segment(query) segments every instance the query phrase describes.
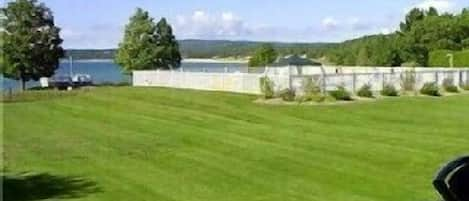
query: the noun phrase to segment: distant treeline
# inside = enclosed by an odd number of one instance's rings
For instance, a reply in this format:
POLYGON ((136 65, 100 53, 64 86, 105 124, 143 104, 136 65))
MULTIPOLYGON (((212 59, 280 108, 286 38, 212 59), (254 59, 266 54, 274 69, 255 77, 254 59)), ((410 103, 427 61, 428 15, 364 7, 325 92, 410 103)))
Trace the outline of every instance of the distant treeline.
MULTIPOLYGON (((252 56, 255 50, 260 46, 266 42, 237 41, 210 40, 184 40, 180 42, 181 51, 184 57, 200 58, 227 57, 243 57, 252 56)), ((285 43, 273 42, 271 43, 280 55, 287 55, 296 54, 301 55, 305 54, 311 57, 316 57, 321 54, 321 49, 333 45, 333 43, 285 43)))
MULTIPOLYGON (((226 57, 243 58, 252 55, 255 49, 266 42, 237 41, 217 40, 180 40, 179 43, 181 53, 184 58, 228 58, 226 57)), ((273 45, 279 54, 284 55, 296 54, 301 55, 305 54, 312 58, 316 58, 322 53, 324 49, 333 45, 333 43, 282 43, 274 42, 273 45)), ((114 49, 96 50, 86 50, 88 49, 78 50, 73 49, 71 50, 66 50, 66 57, 73 56, 74 59, 113 59, 117 50, 114 49)))
POLYGON ((72 58, 78 60, 95 59, 113 59, 116 53, 116 49, 69 49, 65 51, 65 58, 69 58, 70 56, 74 57, 72 58))

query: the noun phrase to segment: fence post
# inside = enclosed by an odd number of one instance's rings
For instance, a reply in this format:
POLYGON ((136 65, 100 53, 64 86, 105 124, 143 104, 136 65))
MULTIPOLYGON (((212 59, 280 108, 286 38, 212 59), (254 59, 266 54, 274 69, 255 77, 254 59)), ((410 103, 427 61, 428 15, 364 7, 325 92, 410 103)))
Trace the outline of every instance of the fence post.
POLYGON ((326 72, 323 65, 320 66, 321 70, 322 83, 321 92, 324 97, 326 94, 326 86, 327 88, 326 81, 326 72))
POLYGON ((383 90, 386 84, 385 81, 385 73, 383 72, 381 72, 382 76, 382 88, 383 90))
POLYGON ((462 86, 463 82, 463 73, 461 69, 459 69, 459 86, 462 86))
POLYGON ((357 77, 355 71, 353 71, 353 93, 356 93, 357 89, 356 91, 356 85, 357 77))
POLYGON ((435 72, 435 81, 438 85, 439 81, 439 72, 437 69, 435 72))
POLYGON ((291 67, 289 64, 288 69, 288 73, 289 81, 288 79, 289 84, 288 88, 291 90, 293 90, 292 87, 292 78, 291 67))

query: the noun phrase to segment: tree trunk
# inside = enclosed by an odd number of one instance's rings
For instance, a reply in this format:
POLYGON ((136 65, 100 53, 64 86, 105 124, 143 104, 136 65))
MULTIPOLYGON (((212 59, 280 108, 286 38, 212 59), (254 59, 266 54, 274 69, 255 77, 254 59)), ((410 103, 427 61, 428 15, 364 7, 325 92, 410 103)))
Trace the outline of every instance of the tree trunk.
POLYGON ((25 91, 26 89, 26 83, 25 79, 21 79, 21 85, 22 91, 25 91))

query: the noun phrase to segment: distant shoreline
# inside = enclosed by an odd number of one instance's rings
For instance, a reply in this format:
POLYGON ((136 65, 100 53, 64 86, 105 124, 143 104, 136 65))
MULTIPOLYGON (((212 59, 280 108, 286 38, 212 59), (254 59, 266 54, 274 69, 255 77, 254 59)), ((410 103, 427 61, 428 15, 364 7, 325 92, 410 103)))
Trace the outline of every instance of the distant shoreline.
POLYGON ((183 62, 192 63, 247 63, 247 61, 245 60, 234 59, 228 58, 213 59, 197 58, 186 58, 188 59, 183 59, 182 63, 183 62))
MULTIPOLYGON (((188 59, 183 59, 182 62, 189 63, 232 63, 237 64, 237 63, 241 64, 243 63, 247 63, 247 61, 245 60, 234 59, 228 58, 213 59, 197 58, 186 58, 188 59)), ((78 63, 83 62, 81 63, 92 62, 96 62, 96 63, 100 62, 104 63, 109 62, 114 62, 114 60, 112 59, 76 59, 78 60, 73 60, 74 63, 78 63)), ((61 59, 60 61, 64 63, 66 63, 70 61, 67 59, 61 59)))

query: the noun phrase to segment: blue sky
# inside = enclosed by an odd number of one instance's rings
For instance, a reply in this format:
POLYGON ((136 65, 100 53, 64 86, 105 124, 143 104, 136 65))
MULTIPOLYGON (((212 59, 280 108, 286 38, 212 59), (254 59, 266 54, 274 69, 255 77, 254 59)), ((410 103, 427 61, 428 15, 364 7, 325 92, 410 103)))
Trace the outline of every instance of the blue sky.
POLYGON ((62 29, 61 35, 64 39, 64 48, 115 48, 122 38, 124 26, 137 7, 141 7, 149 11, 155 19, 166 17, 173 27, 177 38, 182 39, 194 38, 199 39, 218 39, 241 40, 299 42, 337 42, 367 34, 382 33, 388 33, 396 30, 406 11, 413 7, 427 8, 432 5, 441 11, 450 12, 458 12, 464 7, 469 7, 469 0, 327 0, 293 0, 285 1, 263 0, 186 0, 182 1, 171 0, 40 0, 53 10, 56 22, 62 29))

